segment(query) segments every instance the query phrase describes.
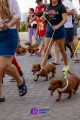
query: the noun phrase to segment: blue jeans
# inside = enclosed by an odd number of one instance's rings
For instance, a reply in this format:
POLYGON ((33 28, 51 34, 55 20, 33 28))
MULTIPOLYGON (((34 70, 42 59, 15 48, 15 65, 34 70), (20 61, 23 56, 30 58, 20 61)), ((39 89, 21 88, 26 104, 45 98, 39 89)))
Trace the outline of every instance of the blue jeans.
POLYGON ((34 34, 36 33, 36 29, 38 28, 28 28, 28 40, 32 45, 32 40, 33 34, 38 43, 40 43, 41 42, 39 36, 39 35, 34 34))

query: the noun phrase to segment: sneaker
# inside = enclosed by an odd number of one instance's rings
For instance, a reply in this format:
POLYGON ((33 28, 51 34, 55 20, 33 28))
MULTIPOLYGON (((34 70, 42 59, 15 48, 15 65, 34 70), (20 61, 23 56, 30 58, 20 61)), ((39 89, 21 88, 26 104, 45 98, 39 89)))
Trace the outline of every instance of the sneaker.
POLYGON ((52 57, 52 55, 50 53, 48 56, 48 59, 51 59, 52 57))
POLYGON ((67 66, 64 66, 62 70, 62 72, 65 72, 67 70, 67 66))

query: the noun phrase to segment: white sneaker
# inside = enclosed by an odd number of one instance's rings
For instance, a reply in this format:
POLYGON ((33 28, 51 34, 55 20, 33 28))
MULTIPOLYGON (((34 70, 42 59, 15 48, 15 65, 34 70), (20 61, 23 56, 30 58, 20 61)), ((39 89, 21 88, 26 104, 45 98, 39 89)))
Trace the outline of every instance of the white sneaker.
POLYGON ((67 66, 64 66, 62 70, 62 72, 68 71, 67 70, 67 66))

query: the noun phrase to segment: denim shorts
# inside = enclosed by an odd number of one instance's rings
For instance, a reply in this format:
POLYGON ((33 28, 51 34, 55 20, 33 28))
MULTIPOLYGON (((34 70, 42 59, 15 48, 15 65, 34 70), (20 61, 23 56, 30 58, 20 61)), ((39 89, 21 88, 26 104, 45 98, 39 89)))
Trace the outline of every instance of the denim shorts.
POLYGON ((53 38, 54 40, 58 40, 64 38, 65 38, 66 33, 65 35, 65 30, 64 26, 63 26, 58 29, 54 31, 56 32, 53 31, 52 27, 48 25, 47 28, 46 32, 46 36, 47 38, 51 38, 53 33, 54 32, 53 38))
POLYGON ((65 28, 66 34, 66 36, 65 41, 71 43, 69 42, 73 42, 73 28, 65 28))
POLYGON ((8 30, 0 31, 0 56, 13 56, 15 53, 18 43, 18 34, 16 29, 6 29, 8 30))

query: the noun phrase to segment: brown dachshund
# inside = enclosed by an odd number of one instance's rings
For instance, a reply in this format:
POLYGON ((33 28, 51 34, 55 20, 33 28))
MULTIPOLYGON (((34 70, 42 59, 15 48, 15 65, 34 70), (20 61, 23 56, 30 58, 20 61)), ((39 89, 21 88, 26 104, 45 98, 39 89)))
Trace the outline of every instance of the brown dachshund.
POLYGON ((25 54, 27 49, 23 47, 19 46, 18 48, 17 46, 16 53, 18 55, 25 54))
POLYGON ((26 42, 25 44, 28 45, 27 51, 31 54, 29 55, 31 55, 35 53, 39 50, 38 45, 39 44, 33 44, 32 46, 30 42, 26 42))
POLYGON ((55 100, 58 101, 61 99, 61 94, 64 93, 69 93, 69 96, 66 98, 70 99, 72 95, 72 93, 75 94, 79 86, 80 82, 80 78, 75 75, 75 74, 68 71, 68 72, 70 75, 71 76, 65 79, 66 78, 53 78, 50 83, 50 87, 47 89, 51 91, 51 96, 53 93, 57 88, 58 94, 58 99, 55 100))
POLYGON ((56 66, 53 64, 47 64, 42 71, 41 68, 40 64, 33 64, 32 67, 32 72, 36 75, 36 79, 35 77, 34 81, 38 81, 39 76, 46 77, 46 80, 48 80, 48 74, 51 73, 52 73, 52 74, 51 78, 55 76, 54 75, 56 72, 56 66))

